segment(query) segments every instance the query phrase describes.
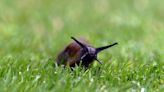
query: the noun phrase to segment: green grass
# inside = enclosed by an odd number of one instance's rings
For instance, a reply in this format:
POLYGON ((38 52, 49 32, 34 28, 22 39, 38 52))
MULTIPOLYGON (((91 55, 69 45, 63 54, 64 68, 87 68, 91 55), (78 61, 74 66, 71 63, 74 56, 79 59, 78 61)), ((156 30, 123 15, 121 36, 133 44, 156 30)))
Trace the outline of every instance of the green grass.
POLYGON ((162 92, 164 89, 164 37, 164 4, 163 0, 0 0, 0 92, 55 92, 70 92, 68 91, 79 92, 144 92, 162 92), (68 68, 63 69, 62 67, 53 67, 54 60, 58 52, 61 51, 64 46, 71 42, 70 36, 86 38, 92 45, 97 47, 117 42, 120 44, 97 55, 104 65, 99 65, 96 61, 86 72, 80 67, 75 67, 74 71, 68 68))

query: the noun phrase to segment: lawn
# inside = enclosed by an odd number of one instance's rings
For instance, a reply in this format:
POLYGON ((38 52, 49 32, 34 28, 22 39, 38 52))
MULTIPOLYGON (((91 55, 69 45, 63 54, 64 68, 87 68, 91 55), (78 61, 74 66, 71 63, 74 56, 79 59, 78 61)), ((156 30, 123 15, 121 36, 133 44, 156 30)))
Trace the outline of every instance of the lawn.
POLYGON ((164 89, 164 24, 164 0, 0 0, 0 92, 162 92, 164 89), (72 36, 79 38, 86 38, 92 46, 97 47, 107 45, 118 41, 119 45, 113 47, 100 53, 97 57, 102 61, 102 65, 95 62, 86 71, 80 67, 76 66, 73 71, 69 67, 65 68, 61 67, 53 66, 57 54, 68 44, 73 41, 69 38, 72 36))

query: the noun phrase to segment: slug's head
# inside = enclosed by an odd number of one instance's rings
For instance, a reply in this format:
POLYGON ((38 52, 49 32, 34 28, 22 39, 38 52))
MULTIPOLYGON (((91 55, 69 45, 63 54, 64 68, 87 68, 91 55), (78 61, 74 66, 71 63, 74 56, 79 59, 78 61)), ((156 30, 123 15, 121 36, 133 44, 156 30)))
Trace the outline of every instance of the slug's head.
POLYGON ((71 37, 82 49, 83 52, 81 53, 83 53, 81 57, 81 61, 82 60, 86 57, 92 59, 90 60, 95 60, 99 62, 101 65, 101 63, 97 58, 97 54, 103 50, 104 50, 117 44, 119 43, 115 43, 111 45, 101 47, 97 48, 92 48, 94 47, 87 46, 79 41, 73 37, 71 37))

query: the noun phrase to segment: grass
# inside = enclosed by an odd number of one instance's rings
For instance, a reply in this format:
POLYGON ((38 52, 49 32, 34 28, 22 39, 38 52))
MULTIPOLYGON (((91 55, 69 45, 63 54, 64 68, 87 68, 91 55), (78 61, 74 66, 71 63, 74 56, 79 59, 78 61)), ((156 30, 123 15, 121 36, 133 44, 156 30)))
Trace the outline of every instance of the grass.
POLYGON ((0 0, 0 92, 43 92, 63 92, 67 91, 80 92, 126 92, 162 92, 164 89, 164 45, 163 41, 164 29, 164 17, 163 9, 164 11, 163 0, 93 0, 61 0, 45 0, 47 1, 39 0, 0 0), (58 52, 71 41, 70 36, 86 38, 92 45, 97 47, 115 42, 119 42, 119 45, 105 51, 98 55, 99 59, 104 63, 100 66, 96 61, 86 72, 80 67, 75 67, 73 72, 68 68, 63 69, 62 67, 53 67, 54 60, 58 52))

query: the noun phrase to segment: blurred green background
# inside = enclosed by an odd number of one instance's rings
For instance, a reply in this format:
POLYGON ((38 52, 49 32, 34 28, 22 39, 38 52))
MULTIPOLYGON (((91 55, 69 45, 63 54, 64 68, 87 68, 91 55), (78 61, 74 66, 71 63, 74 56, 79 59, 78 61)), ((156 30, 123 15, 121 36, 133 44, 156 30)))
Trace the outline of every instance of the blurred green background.
POLYGON ((141 57, 144 55, 152 57, 151 55, 158 53, 162 56, 164 49, 163 37, 164 33, 164 12, 163 0, 125 0, 123 1, 117 0, 68 0, 70 1, 64 0, 17 0, 1 0, 0 7, 0 50, 1 50, 0 54, 3 55, 15 53, 19 54, 24 52, 46 54, 50 55, 54 54, 65 45, 70 41, 70 36, 83 37, 89 40, 89 42, 95 46, 99 46, 107 44, 118 41, 119 45, 116 50, 118 54, 126 55, 127 54, 142 54, 141 57))
MULTIPOLYGON (((6 79, 6 74, 9 70, 17 72, 17 70, 13 70, 18 68, 18 71, 22 71, 30 59, 32 62, 31 66, 37 67, 38 63, 41 64, 48 64, 44 62, 50 58, 55 58, 56 54, 67 44, 72 41, 70 38, 72 36, 78 38, 82 37, 87 39, 91 45, 97 47, 113 43, 118 41, 119 45, 101 53, 99 56, 100 60, 105 64, 109 65, 111 62, 115 62, 117 64, 125 62, 130 62, 134 64, 134 66, 144 64, 156 65, 160 64, 162 68, 159 68, 160 73, 163 73, 164 47, 164 5, 164 0, 0 0, 0 58, 1 58, 0 62, 1 66, 0 65, 1 75, 0 80, 6 79), (13 65, 14 68, 10 67, 13 65)), ((1 85, 8 82, 2 81, 0 83, 1 85)), ((15 73, 12 75, 8 75, 12 78, 15 73)), ((162 85, 164 80, 163 79, 161 83, 162 85)))

